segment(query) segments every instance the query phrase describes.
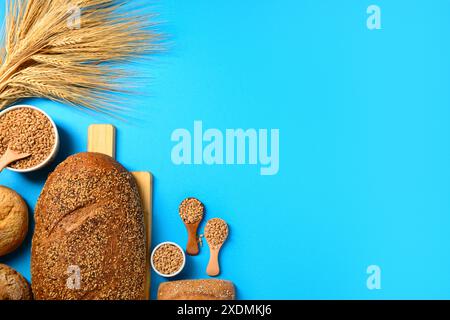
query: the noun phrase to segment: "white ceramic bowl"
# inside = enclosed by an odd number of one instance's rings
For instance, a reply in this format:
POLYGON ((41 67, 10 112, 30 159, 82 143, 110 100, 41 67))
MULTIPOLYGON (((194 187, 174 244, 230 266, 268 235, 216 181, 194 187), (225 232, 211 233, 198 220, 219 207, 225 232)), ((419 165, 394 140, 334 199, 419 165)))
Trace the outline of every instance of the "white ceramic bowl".
POLYGON ((23 169, 16 169, 7 167, 7 169, 14 172, 23 173, 27 173, 36 171, 41 169, 45 167, 53 161, 56 157, 59 151, 60 146, 60 142, 59 133, 56 125, 49 115, 42 110, 36 107, 29 105, 18 105, 6 109, 0 113, 0 118, 5 114, 16 109, 27 108, 33 109, 40 112, 46 116, 49 120, 54 130, 55 136, 55 143, 53 148, 49 156, 43 162, 36 166, 31 168, 23 169))
POLYGON ((156 273, 162 277, 169 278, 171 278, 176 276, 180 274, 183 270, 185 266, 186 262, 186 256, 183 249, 177 244, 173 242, 163 242, 156 246, 152 252, 150 260, 151 260, 151 265, 153 269, 156 273), (175 273, 170 275, 166 275, 161 273, 155 268, 153 260, 154 255, 157 250, 164 245, 172 245, 176 247, 182 252, 183 258, 183 263, 179 270, 175 273))

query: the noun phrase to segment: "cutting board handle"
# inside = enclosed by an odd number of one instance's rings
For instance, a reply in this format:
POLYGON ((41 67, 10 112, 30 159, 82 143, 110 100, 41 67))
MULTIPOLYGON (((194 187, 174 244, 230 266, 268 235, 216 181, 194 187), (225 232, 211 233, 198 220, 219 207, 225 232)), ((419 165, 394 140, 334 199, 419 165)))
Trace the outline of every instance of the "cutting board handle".
POLYGON ((93 152, 105 154, 115 159, 116 153, 116 129, 113 125, 109 124, 95 124, 88 127, 88 152, 93 152))

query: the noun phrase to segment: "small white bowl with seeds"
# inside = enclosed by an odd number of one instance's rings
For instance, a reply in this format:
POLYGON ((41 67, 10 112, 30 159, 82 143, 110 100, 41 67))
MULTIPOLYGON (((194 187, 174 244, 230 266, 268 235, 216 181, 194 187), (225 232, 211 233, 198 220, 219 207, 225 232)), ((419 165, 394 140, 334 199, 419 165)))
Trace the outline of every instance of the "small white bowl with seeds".
POLYGON ((186 263, 186 257, 183 249, 177 244, 173 242, 164 242, 156 246, 151 255, 151 264, 153 269, 156 273, 162 277, 171 278, 176 276, 180 274, 184 268, 186 263))
POLYGON ((45 167, 55 159, 59 150, 60 144, 59 134, 56 125, 49 115, 42 110, 33 106, 27 105, 19 105, 5 109, 0 114, 0 156, 4 154, 9 146, 14 151, 31 154, 31 156, 22 160, 17 161, 6 168, 12 171, 22 173, 27 173, 36 171, 45 167))

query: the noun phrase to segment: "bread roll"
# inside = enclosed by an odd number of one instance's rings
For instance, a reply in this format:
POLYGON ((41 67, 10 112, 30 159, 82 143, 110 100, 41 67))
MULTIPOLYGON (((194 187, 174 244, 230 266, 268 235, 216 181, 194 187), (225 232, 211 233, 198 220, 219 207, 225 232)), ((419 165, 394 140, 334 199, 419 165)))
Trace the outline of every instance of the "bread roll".
POLYGON ((19 273, 14 270, 6 265, 0 264, 0 300, 32 300, 32 294, 31 289, 26 279, 22 277, 19 273))
POLYGON ((0 257, 8 254, 14 251, 21 245, 25 238, 28 230, 28 209, 26 204, 19 194, 12 190, 4 186, 0 186, 0 257))
POLYGON ((158 300, 235 300, 235 289, 233 283, 229 281, 211 279, 209 280, 188 280, 168 282, 161 284, 158 291, 158 300))
POLYGON ((36 227, 32 245, 32 288, 36 299, 41 300, 139 300, 145 298, 146 264, 146 245, 143 209, 135 180, 119 163, 105 155, 93 153, 83 153, 71 157, 57 167, 46 183, 37 204, 35 213, 36 227))

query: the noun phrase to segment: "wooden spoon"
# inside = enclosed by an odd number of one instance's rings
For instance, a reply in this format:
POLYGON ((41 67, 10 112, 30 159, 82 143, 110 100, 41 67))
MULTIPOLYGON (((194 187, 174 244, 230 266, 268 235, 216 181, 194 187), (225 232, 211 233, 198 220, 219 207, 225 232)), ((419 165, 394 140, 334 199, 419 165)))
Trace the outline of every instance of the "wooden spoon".
POLYGON ((185 222, 185 226, 188 234, 188 240, 186 248, 186 252, 191 256, 195 256, 199 254, 199 249, 197 236, 197 232, 201 221, 199 221, 199 222, 191 224, 185 222))
POLYGON ((198 244, 197 235, 198 228, 200 224, 203 219, 205 210, 203 203, 199 200, 195 198, 187 198, 180 204, 179 209, 179 213, 185 225, 188 235, 188 241, 186 251, 189 255, 194 256, 199 255, 199 248, 198 244))
POLYGON ((205 237, 208 244, 210 248, 210 259, 206 271, 209 276, 214 277, 218 276, 220 274, 220 270, 219 257, 220 251, 226 241, 228 237, 229 231, 228 226, 225 221, 221 219, 216 218, 209 221, 208 222, 205 228, 205 237), (217 235, 221 235, 218 239, 217 235))
POLYGON ((29 153, 22 153, 12 150, 9 145, 8 148, 4 154, 0 159, 0 172, 1 172, 12 163, 17 161, 20 160, 30 157, 32 155, 29 153))
POLYGON ((210 259, 206 270, 208 275, 212 277, 216 277, 220 274, 219 255, 221 249, 223 245, 222 243, 222 245, 215 247, 210 247, 210 259))

